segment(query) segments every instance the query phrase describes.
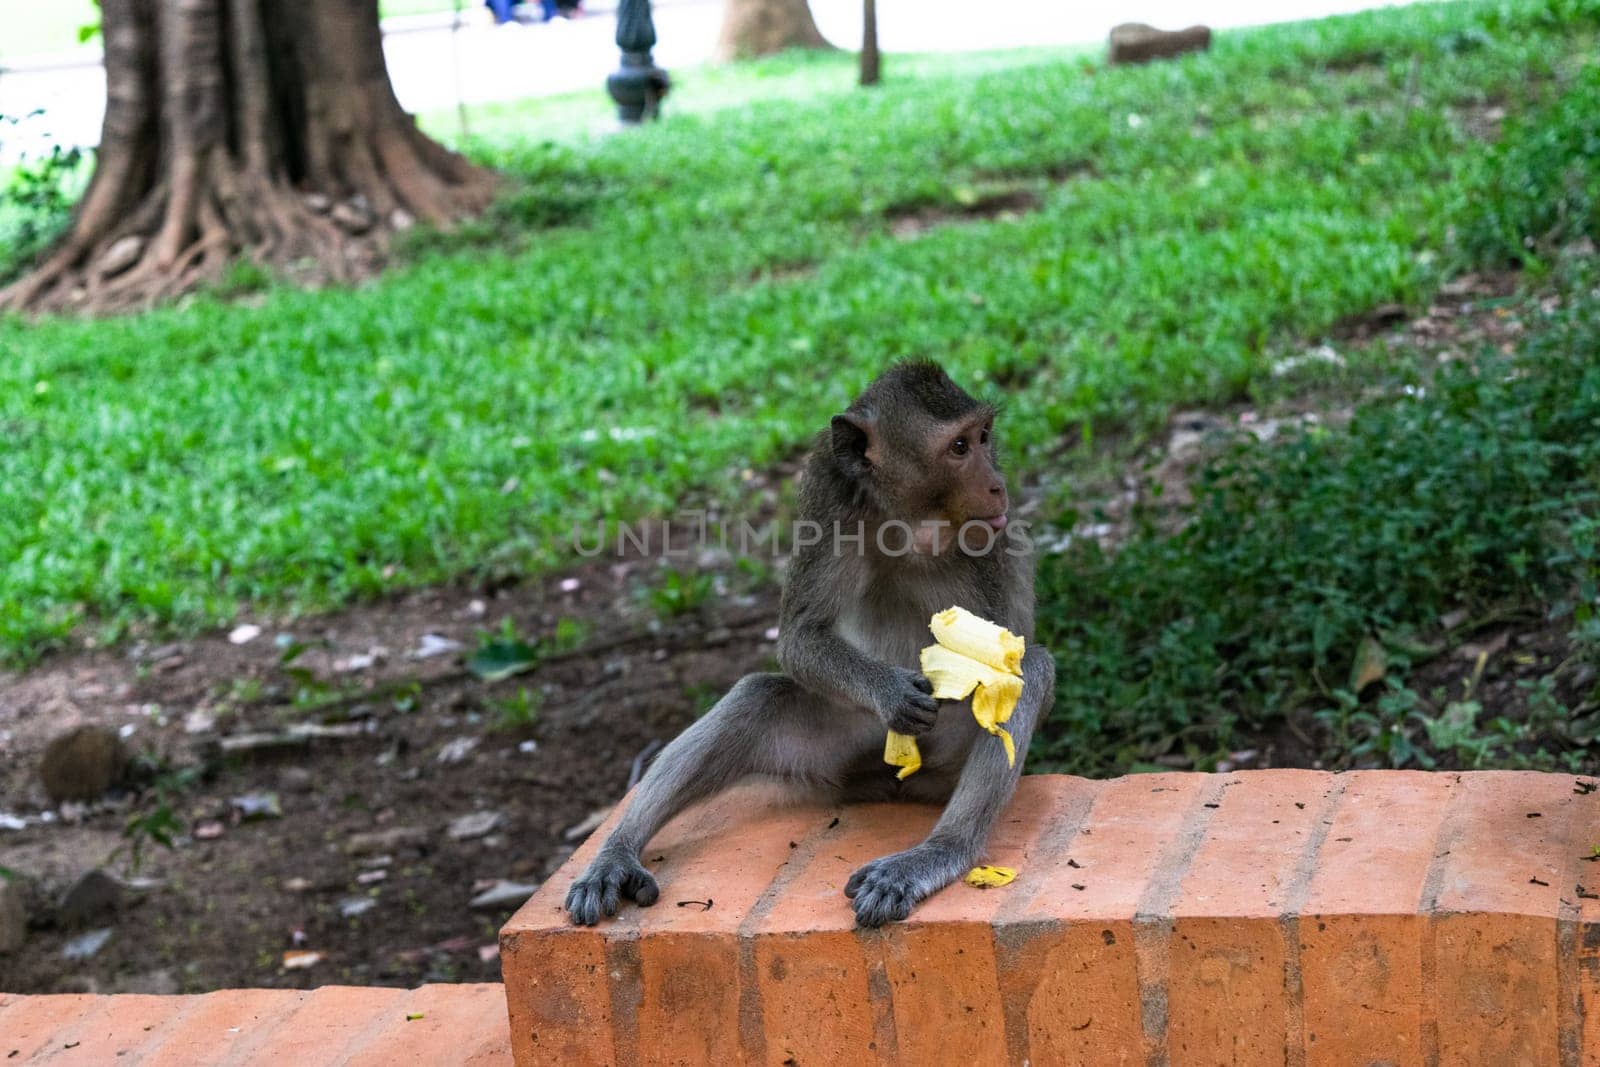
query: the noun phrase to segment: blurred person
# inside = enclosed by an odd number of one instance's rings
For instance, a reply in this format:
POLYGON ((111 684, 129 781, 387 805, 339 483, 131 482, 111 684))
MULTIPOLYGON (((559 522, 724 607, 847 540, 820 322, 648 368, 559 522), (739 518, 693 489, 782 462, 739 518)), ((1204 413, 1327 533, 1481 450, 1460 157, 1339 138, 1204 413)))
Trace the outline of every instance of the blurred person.
POLYGON ((516 10, 522 0, 485 0, 485 5, 492 13, 496 25, 516 24, 516 10))

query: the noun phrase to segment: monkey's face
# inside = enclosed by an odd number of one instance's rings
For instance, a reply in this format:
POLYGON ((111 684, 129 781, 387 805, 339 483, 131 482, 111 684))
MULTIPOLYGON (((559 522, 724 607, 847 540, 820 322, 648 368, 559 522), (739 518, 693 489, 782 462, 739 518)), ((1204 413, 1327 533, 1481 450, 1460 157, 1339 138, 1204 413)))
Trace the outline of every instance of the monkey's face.
POLYGON ((997 531, 1006 527, 1009 501, 1006 486, 995 460, 994 415, 992 410, 982 407, 966 418, 935 426, 924 446, 923 462, 932 496, 930 512, 924 518, 942 518, 957 528, 968 522, 984 522, 997 531))
POLYGON ((954 542, 965 525, 977 523, 996 533, 1007 526, 1008 492, 995 460, 994 409, 972 398, 933 363, 901 363, 882 376, 848 410, 832 419, 831 450, 841 472, 855 484, 883 520, 906 523, 917 531, 916 546, 919 552, 941 554, 954 542))

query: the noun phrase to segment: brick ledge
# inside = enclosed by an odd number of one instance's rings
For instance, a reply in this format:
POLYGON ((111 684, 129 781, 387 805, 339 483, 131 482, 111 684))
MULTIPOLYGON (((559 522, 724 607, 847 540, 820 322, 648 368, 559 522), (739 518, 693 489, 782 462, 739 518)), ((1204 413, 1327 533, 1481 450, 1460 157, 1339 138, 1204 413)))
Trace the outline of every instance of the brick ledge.
POLYGON ((92 995, 25 996, 0 994, 0 1064, 100 1067, 111 1064, 145 1067, 187 1067, 191 1065, 252 1064, 315 1067, 338 1065, 385 1067, 404 1064, 453 1064, 494 1067, 511 1064, 503 987, 497 984, 423 986, 417 989, 327 986, 311 991, 251 989, 219 991, 198 996, 92 995))
POLYGON ((881 1063, 1600 1064, 1600 863, 1585 862, 1600 841, 1600 792, 1570 774, 1256 771, 1224 775, 1157 774, 1100 782, 1057 776, 1027 777, 992 838, 988 860, 1020 869, 1012 886, 984 892, 957 883, 928 901, 907 922, 875 932, 856 932, 841 886, 859 863, 920 840, 937 813, 918 806, 781 807, 744 792, 686 814, 661 833, 644 855, 661 884, 661 902, 591 930, 568 926, 560 901, 610 826, 603 827, 502 930, 502 959, 518 1063, 881 1063))

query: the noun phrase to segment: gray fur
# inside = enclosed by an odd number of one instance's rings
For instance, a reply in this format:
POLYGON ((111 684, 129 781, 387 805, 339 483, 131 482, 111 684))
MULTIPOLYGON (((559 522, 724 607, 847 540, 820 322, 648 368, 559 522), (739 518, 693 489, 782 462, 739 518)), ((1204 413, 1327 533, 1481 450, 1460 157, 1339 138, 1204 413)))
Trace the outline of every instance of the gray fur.
MULTIPOLYGON (((657 885, 638 860, 649 839, 676 813, 753 774, 777 778, 847 801, 902 799, 945 805, 928 839, 910 849, 872 861, 855 872, 845 888, 862 927, 905 918, 914 906, 980 861, 992 825, 1013 794, 1033 731, 1053 700, 1054 668, 1050 653, 1033 642, 1032 554, 998 544, 990 554, 887 555, 874 551, 877 526, 894 519, 916 522, 933 512, 888 513, 885 502, 913 500, 938 480, 925 451, 927 441, 963 418, 986 417, 986 411, 928 363, 896 367, 877 381, 849 409, 870 416, 858 445, 870 464, 838 441, 837 425, 818 440, 802 484, 800 515, 828 529, 866 524, 867 551, 837 555, 830 538, 795 554, 783 598, 778 658, 784 673, 747 675, 709 712, 664 749, 640 784, 619 825, 566 897, 571 921, 588 926, 615 913, 623 897, 645 906, 658 899, 657 885), (931 641, 927 622, 936 611, 958 604, 1027 638, 1023 695, 1007 725, 1020 756, 1017 767, 1007 767, 1002 745, 980 730, 965 703, 937 702, 919 668, 919 650, 931 641), (924 767, 902 783, 881 759, 886 728, 918 736, 924 767)), ((999 479, 990 457, 962 477, 999 479)))

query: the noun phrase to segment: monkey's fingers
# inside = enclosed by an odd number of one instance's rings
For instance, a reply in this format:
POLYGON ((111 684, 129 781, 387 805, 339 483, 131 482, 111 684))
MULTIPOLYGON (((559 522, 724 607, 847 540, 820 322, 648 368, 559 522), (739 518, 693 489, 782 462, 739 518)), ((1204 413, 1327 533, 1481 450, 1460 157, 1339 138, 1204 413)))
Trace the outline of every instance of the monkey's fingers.
POLYGON ((913 681, 913 685, 923 692, 932 696, 934 689, 933 682, 925 675, 921 674, 917 674, 913 681))
POLYGON ((659 899, 659 888, 653 877, 641 867, 631 874, 623 886, 623 892, 639 906, 646 907, 653 905, 659 899))

